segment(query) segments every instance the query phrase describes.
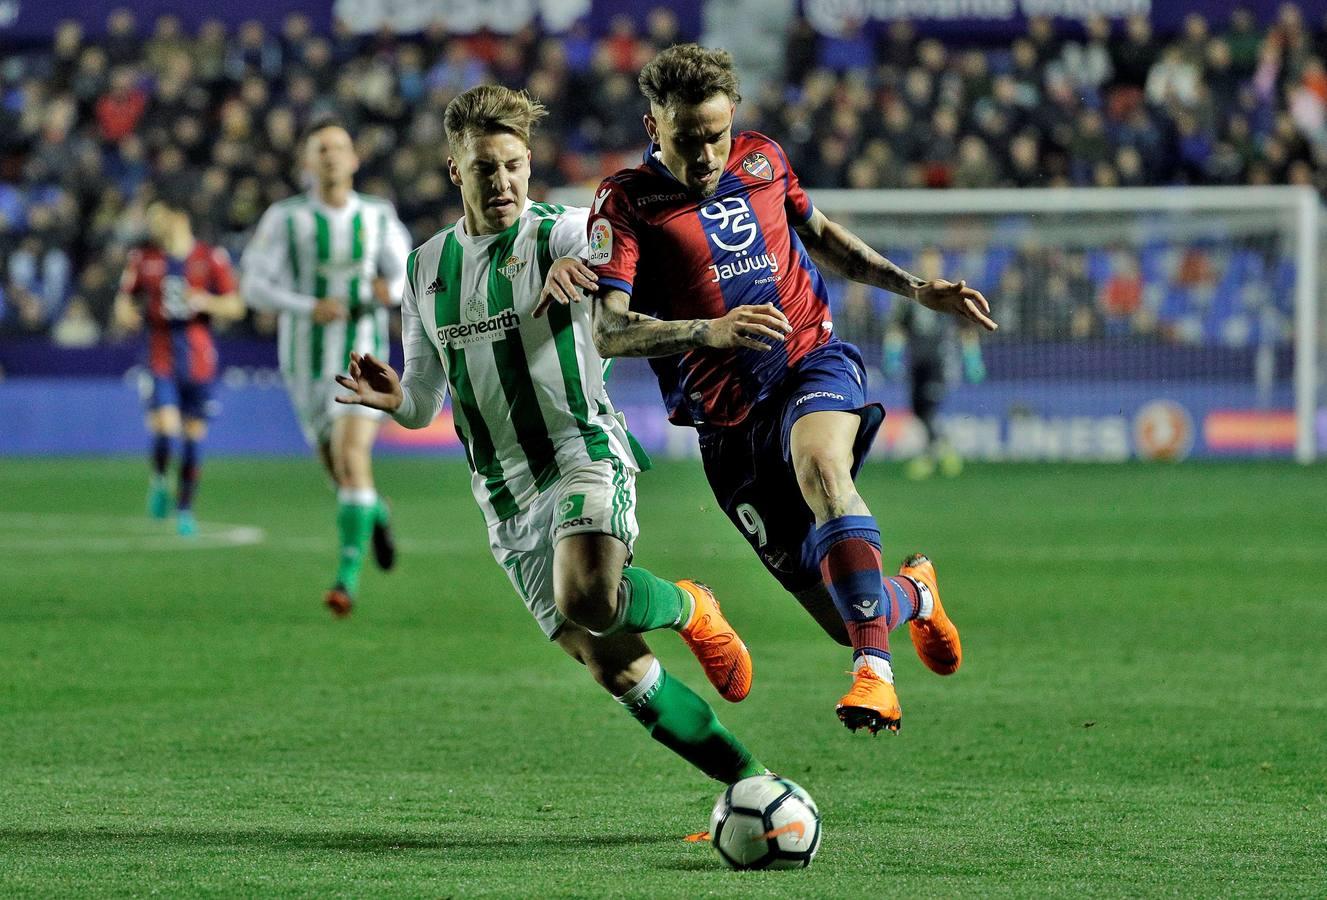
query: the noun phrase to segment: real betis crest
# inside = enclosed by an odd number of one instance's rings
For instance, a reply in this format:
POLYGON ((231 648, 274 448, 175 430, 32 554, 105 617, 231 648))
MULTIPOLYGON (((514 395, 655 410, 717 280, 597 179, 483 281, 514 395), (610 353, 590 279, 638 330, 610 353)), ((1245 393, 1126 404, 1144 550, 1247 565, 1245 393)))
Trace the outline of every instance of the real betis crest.
POLYGON ((748 174, 766 181, 773 181, 773 170, 769 159, 761 152, 753 152, 743 159, 742 167, 748 174))
POLYGON ((498 272, 509 280, 513 280, 526 265, 526 261, 520 259, 513 255, 508 258, 503 265, 498 268, 498 272))

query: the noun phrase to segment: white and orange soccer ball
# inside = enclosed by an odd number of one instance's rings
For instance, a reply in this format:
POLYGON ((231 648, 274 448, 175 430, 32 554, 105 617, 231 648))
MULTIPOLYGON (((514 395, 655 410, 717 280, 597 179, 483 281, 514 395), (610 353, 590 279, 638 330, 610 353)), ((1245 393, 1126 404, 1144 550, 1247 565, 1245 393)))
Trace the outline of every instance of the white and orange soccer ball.
POLYGON ((722 860, 733 869, 761 869, 802 868, 809 866, 819 847, 821 836, 820 814, 815 803, 806 791, 788 779, 769 774, 745 778, 730 786, 718 798, 710 819, 710 832, 712 843, 722 860))

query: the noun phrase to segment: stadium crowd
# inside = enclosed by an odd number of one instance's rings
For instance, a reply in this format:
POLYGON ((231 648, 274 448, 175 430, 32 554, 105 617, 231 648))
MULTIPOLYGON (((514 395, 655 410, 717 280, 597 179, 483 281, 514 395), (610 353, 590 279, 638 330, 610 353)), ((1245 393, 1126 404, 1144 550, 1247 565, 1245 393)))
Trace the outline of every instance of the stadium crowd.
MULTIPOLYGON (((300 189, 295 150, 301 127, 320 111, 335 111, 352 125, 362 161, 359 189, 390 197, 418 241, 459 215, 458 198, 446 177, 442 111, 454 94, 486 80, 525 85, 551 111, 534 142, 535 195, 550 187, 588 182, 637 159, 643 140, 635 72, 657 49, 687 38, 671 11, 659 6, 642 21, 618 16, 600 34, 584 21, 565 34, 453 35, 440 24, 419 35, 314 33, 306 16, 292 14, 277 34, 252 21, 231 32, 216 20, 187 35, 172 14, 146 24, 125 8, 110 13, 106 36, 92 41, 75 22, 64 22, 49 45, 6 55, 0 71, 0 333, 49 334, 60 344, 87 345, 103 339, 125 251, 143 236, 143 207, 157 193, 188 197, 199 236, 238 252, 265 206, 300 189)), ((955 46, 920 36, 910 23, 828 39, 798 20, 785 39, 785 79, 749 91, 737 123, 780 139, 806 186, 858 188, 1212 184, 1307 184, 1327 188, 1327 23, 1311 23, 1289 2, 1267 28, 1238 8, 1222 23, 1191 15, 1177 35, 1155 35, 1145 16, 1114 23, 1095 18, 1070 34, 1039 18, 1012 44, 955 46)), ((1120 310, 1137 311, 1140 285, 1106 274, 1110 289, 1081 288, 1087 308, 1064 314, 1067 330, 1085 335, 1120 310)), ((271 324, 259 317, 237 327, 266 332, 271 324)), ((1081 257, 1071 278, 1086 277, 1081 257)), ((1004 281, 1009 266, 990 272, 1004 281)))

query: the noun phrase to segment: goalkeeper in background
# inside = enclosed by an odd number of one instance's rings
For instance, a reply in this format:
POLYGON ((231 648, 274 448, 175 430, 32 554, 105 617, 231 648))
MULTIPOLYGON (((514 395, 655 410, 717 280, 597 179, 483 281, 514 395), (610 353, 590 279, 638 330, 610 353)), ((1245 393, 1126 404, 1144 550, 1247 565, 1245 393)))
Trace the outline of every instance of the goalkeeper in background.
MULTIPOLYGON (((905 347, 907 352, 906 369, 911 410, 926 430, 926 448, 906 465, 905 474, 914 481, 929 478, 937 469, 948 478, 960 475, 963 465, 962 458, 939 426, 937 414, 947 388, 956 358, 960 360, 963 379, 975 384, 985 380, 986 372, 975 327, 952 316, 941 314, 915 303, 899 303, 894 305, 884 342, 884 374, 888 380, 899 380, 905 375, 905 347)), ((936 278, 942 267, 941 253, 929 248, 918 256, 918 271, 922 278, 936 278)))

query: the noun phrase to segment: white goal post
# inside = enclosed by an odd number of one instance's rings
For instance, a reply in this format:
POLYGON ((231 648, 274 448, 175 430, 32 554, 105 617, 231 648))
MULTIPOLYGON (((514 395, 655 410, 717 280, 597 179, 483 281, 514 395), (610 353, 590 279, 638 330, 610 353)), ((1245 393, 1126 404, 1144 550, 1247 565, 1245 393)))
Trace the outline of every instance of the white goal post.
MULTIPOLYGON (((1114 450, 1061 456, 1033 451, 1011 435, 1026 416, 1092 418, 1115 410, 1135 438, 1128 457, 1287 456, 1308 464, 1319 457, 1326 415, 1323 406, 1324 317, 1320 273, 1327 233, 1315 190, 1299 186, 951 190, 807 190, 817 207, 903 266, 941 268, 917 274, 966 278, 990 297, 1002 328, 987 346, 990 383, 953 389, 953 432, 968 441, 967 453, 980 458, 1120 458, 1114 450), (962 419, 998 409, 1004 435, 984 442, 964 430, 962 419), (1174 409, 1175 421, 1154 416, 1158 408, 1174 409)), ((831 278, 831 301, 889 313, 889 298, 852 296, 851 289, 831 278)), ((556 202, 586 206, 594 187, 555 191, 556 202)), ((879 342, 876 331, 847 332, 849 321, 836 309, 846 337, 863 346, 879 342)))

